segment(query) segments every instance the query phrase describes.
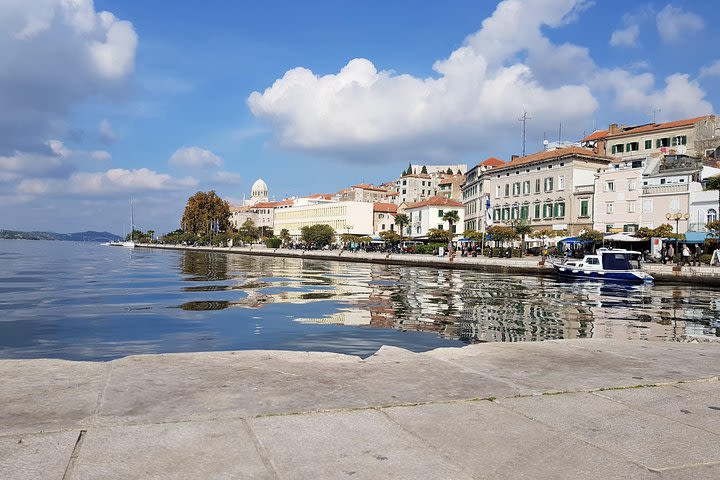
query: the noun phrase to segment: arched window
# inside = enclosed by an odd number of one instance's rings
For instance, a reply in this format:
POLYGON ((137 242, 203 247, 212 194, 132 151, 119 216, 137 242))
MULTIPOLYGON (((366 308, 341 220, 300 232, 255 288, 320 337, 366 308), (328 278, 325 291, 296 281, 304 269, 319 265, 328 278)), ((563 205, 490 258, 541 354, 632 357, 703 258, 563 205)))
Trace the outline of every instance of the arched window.
POLYGON ((712 209, 708 210, 707 217, 707 221, 710 222, 714 222, 716 219, 717 221, 717 210, 713 209, 715 208, 710 208, 712 209))
POLYGON ((712 222, 717 220, 718 218, 717 211, 714 209, 709 209, 707 212, 706 216, 707 222, 712 222))

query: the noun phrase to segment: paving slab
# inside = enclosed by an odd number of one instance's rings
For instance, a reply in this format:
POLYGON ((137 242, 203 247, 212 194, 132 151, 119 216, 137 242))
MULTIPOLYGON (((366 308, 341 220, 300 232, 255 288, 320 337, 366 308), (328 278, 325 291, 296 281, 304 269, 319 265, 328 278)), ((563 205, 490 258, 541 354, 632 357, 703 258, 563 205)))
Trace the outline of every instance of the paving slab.
MULTIPOLYGON (((591 444, 616 454, 636 463, 655 470, 708 463, 720 462, 720 436, 652 413, 632 409, 620 403, 594 394, 581 393, 577 394, 545 395, 521 398, 506 398, 497 400, 499 404, 560 431, 573 435, 591 444)), ((652 387, 648 391, 659 391, 672 387, 652 387)))
POLYGON ((4 480, 53 479, 62 479, 80 432, 76 431, 61 431, 61 432, 26 434, 16 434, 0 437, 0 478, 4 480))
POLYGON ((410 434, 376 410, 355 411, 264 417, 252 420, 251 425, 281 479, 334 479, 345 478, 374 480, 382 478, 403 479, 451 479, 458 480, 474 478, 472 474, 454 465, 429 446, 410 434))
POLYGON ((658 415, 674 421, 699 428, 720 435, 720 382, 701 382, 714 388, 699 392, 681 389, 676 386, 664 388, 637 388, 597 392, 596 395, 611 399, 633 409, 658 415))
POLYGON ((440 451, 455 463, 477 474, 479 478, 550 478, 585 479, 630 478, 634 479, 657 478, 652 472, 623 458, 554 430, 550 427, 508 410, 494 402, 485 401, 436 404, 414 407, 396 407, 383 410, 389 417, 440 451))
POLYGON ((83 423, 93 415, 109 369, 109 364, 86 362, 74 362, 59 360, 41 359, 37 360, 0 360, 0 377, 2 384, 0 391, 0 434, 41 431, 46 430, 79 429, 83 423))
POLYGON ((267 468, 259 454, 245 424, 239 420, 216 422, 190 422, 91 429, 87 431, 71 478, 75 480, 126 480, 165 479, 169 480, 192 479, 273 479, 273 474, 267 468))

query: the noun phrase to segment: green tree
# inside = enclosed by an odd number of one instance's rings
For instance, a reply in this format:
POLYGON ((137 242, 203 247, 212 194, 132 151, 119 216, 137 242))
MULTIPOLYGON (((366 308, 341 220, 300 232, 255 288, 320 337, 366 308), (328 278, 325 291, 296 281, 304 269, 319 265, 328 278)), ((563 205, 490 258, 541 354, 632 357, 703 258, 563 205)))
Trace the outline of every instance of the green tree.
POLYGON ((428 230, 428 240, 433 243, 441 243, 445 244, 452 238, 450 234, 447 230, 441 229, 433 228, 428 230))
POLYGON ((201 234, 209 232, 213 230, 216 221, 220 231, 225 231, 229 228, 230 208, 228 202, 219 197, 216 192, 212 190, 208 192, 198 192, 188 199, 181 222, 181 227, 185 232, 189 232, 195 234, 201 234))
POLYGON ((524 220, 520 220, 520 222, 515 226, 515 230, 516 234, 520 235, 521 241, 521 255, 525 255, 525 241, 526 235, 531 234, 532 228, 528 221, 524 220))
POLYGON ((398 228, 401 237, 403 237, 405 232, 405 228, 410 224, 410 219, 408 215, 400 213, 396 215, 394 221, 398 228))
POLYGON ((323 247, 330 244, 334 241, 335 233, 334 229, 331 226, 324 224, 319 225, 305 226, 301 228, 301 239, 307 244, 312 244, 317 247, 323 247))
POLYGON ((516 240, 518 236, 516 231, 512 227, 499 225, 494 225, 486 229, 486 233, 491 236, 492 241, 499 241, 503 246, 506 241, 516 240))
POLYGON ((427 168, 425 165, 423 165, 421 170, 421 174, 426 174, 428 173, 427 168))
POLYGON ((707 222, 705 226, 711 236, 715 237, 719 237, 720 235, 720 220, 716 220, 716 221, 707 222))
POLYGON ((409 175, 413 173, 411 164, 409 163, 407 170, 402 174, 404 175, 409 175))
POLYGON ((451 175, 453 174, 453 172, 451 168, 449 166, 446 172, 446 174, 451 175))
POLYGON ((248 219, 241 226, 238 230, 238 234, 237 235, 242 242, 247 243, 251 243, 259 240, 260 236, 260 231, 253 221, 248 219))
POLYGON ((391 231, 387 230, 389 231, 384 231, 379 233, 379 235, 385 242, 390 243, 397 243, 401 241, 402 237, 395 232, 391 231))
POLYGON ((449 223, 448 233, 448 250, 450 256, 455 252, 452 244, 453 234, 453 229, 455 225, 460 220, 458 212, 455 210, 450 210, 452 211, 445 212, 442 218, 444 222, 445 221, 449 223))
POLYGON ((282 241, 283 246, 287 246, 290 242, 291 240, 291 236, 288 229, 284 228, 282 228, 280 234, 280 238, 282 241))
POLYGON ((591 229, 583 231, 577 238, 580 240, 592 242, 592 251, 595 252, 597 244, 601 244, 604 238, 604 234, 596 230, 591 229))

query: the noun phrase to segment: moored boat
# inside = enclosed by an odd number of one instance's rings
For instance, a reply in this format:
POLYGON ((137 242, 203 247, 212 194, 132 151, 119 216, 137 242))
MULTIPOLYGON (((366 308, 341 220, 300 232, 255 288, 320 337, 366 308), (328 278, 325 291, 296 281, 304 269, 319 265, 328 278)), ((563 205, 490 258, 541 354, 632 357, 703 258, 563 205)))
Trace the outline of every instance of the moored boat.
POLYGON ((639 260, 641 253, 629 250, 599 248, 595 254, 585 256, 581 259, 567 259, 561 262, 549 262, 560 276, 582 279, 590 279, 634 283, 653 282, 653 277, 640 269, 639 260), (638 266, 634 267, 633 262, 638 260, 638 266))

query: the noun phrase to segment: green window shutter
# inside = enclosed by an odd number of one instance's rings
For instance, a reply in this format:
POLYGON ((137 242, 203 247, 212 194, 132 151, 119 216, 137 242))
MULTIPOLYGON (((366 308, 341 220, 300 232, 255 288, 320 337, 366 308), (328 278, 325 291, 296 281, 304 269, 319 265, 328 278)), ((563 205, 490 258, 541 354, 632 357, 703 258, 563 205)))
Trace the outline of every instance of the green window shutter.
POLYGON ((678 137, 672 137, 671 146, 677 146, 678 142, 678 137))
POLYGON ((617 150, 616 145, 612 145, 611 150, 612 154, 618 153, 617 152, 617 150))
POLYGON ((681 143, 682 145, 686 145, 687 143, 687 136, 684 135, 680 137, 681 143))
POLYGON ((652 140, 645 140, 645 149, 651 149, 652 147, 652 140))
POLYGON ((534 207, 534 218, 540 218, 540 205, 538 204, 537 203, 534 207))
POLYGON ((442 217, 444 213, 443 214, 443 210, 438 210, 438 217, 442 217))
POLYGON ((661 139, 657 139, 656 142, 656 148, 660 148, 662 144, 661 143, 661 139))

